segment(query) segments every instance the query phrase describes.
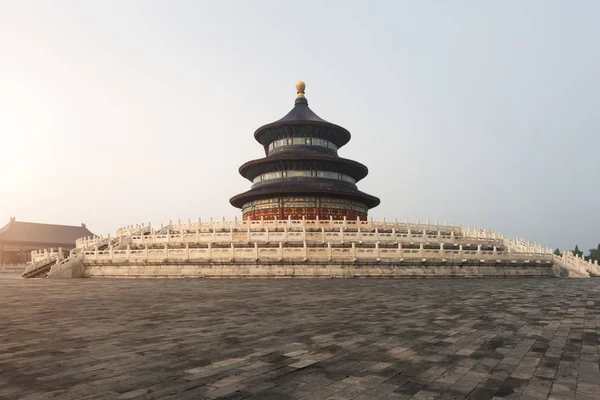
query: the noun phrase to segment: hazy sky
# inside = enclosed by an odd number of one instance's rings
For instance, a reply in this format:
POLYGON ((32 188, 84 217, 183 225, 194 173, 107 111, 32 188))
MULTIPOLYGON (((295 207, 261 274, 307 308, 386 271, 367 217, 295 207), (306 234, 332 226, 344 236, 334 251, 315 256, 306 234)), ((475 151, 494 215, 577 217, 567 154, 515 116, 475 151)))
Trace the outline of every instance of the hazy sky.
POLYGON ((0 226, 16 215, 18 220, 66 224, 85 223, 96 234, 112 232, 121 225, 149 221, 158 224, 172 219, 236 217, 242 214, 227 201, 252 185, 238 174, 238 166, 265 153, 252 136, 256 128, 284 116, 293 106, 296 80, 306 80, 309 105, 320 117, 346 127, 354 136, 339 154, 366 164, 371 172, 358 188, 381 198, 381 205, 370 212, 374 218, 436 220, 486 227, 511 236, 521 236, 549 247, 572 248, 576 243, 585 250, 600 243, 600 45, 600 1, 392 1, 388 2, 312 1, 0 1, 0 226))

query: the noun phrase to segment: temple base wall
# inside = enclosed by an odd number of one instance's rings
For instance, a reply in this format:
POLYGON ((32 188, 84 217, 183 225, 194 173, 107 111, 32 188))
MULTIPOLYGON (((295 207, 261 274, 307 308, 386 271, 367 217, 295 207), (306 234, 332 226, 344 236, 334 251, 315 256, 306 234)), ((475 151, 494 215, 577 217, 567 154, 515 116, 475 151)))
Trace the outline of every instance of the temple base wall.
POLYGON ((272 220, 276 219, 283 220, 290 218, 293 220, 331 220, 342 220, 345 218, 348 220, 366 220, 368 209, 364 204, 354 201, 342 198, 337 198, 310 196, 299 196, 295 197, 276 197, 257 200, 246 203, 242 208, 243 220, 272 220))
POLYGON ((351 210, 323 208, 278 208, 274 209, 270 209, 251 211, 243 213, 243 220, 260 220, 261 218, 265 220, 272 220, 276 219, 283 220, 290 218, 294 220, 302 219, 303 215, 306 220, 314 220, 318 219, 323 220, 327 220, 331 219, 336 220, 342 220, 345 218, 348 220, 355 220, 359 219, 365 221, 367 220, 367 213, 351 210))
POLYGON ((487 265, 475 264, 471 265, 412 264, 392 264, 382 265, 374 263, 368 264, 304 264, 300 263, 278 264, 253 264, 249 263, 239 264, 226 263, 194 264, 166 264, 133 263, 129 264, 106 264, 86 265, 83 272, 83 277, 104 278, 425 278, 429 277, 452 278, 488 278, 495 277, 499 278, 522 277, 556 277, 551 265, 517 265, 513 264, 487 265))

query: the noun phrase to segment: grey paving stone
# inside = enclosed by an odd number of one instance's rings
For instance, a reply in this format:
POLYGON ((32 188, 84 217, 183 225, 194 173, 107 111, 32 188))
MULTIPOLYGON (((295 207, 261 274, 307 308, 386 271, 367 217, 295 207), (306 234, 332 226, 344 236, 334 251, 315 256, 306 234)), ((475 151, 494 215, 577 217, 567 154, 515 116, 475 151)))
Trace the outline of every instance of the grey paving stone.
POLYGON ((24 280, 0 278, 0 398, 5 399, 213 399, 409 399, 461 399, 516 398, 595 399, 600 391, 599 347, 600 287, 596 280, 523 279, 507 280, 148 280, 24 280))

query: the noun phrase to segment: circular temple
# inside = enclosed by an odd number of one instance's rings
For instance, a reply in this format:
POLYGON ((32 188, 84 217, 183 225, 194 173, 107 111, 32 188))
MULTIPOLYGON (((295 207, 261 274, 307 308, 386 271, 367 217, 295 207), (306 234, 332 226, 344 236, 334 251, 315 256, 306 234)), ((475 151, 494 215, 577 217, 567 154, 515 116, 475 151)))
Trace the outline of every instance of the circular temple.
POLYGON ((251 189, 229 199, 232 205, 242 210, 243 219, 337 219, 366 219, 368 210, 376 206, 381 202, 378 198, 357 190, 356 183, 368 175, 367 167, 355 161, 338 157, 338 149, 350 141, 350 134, 346 129, 321 119, 308 106, 308 102, 304 96, 305 82, 297 81, 296 86, 298 95, 293 109, 282 119, 259 128, 255 133, 256 140, 263 145, 267 157, 247 162, 239 168, 240 174, 252 183, 251 189))

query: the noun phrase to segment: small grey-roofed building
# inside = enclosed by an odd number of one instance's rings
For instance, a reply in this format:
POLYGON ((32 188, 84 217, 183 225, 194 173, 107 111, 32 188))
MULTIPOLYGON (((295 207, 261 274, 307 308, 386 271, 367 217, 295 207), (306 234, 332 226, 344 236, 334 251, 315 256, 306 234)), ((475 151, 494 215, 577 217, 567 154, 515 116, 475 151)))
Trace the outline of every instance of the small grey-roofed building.
POLYGON ((24 263, 31 260, 31 251, 47 248, 62 248, 66 250, 75 248, 75 243, 78 238, 95 235, 83 224, 80 226, 71 226, 39 223, 25 222, 18 221, 13 217, 6 226, 0 229, 0 264, 7 263, 13 263, 15 264, 24 263))

